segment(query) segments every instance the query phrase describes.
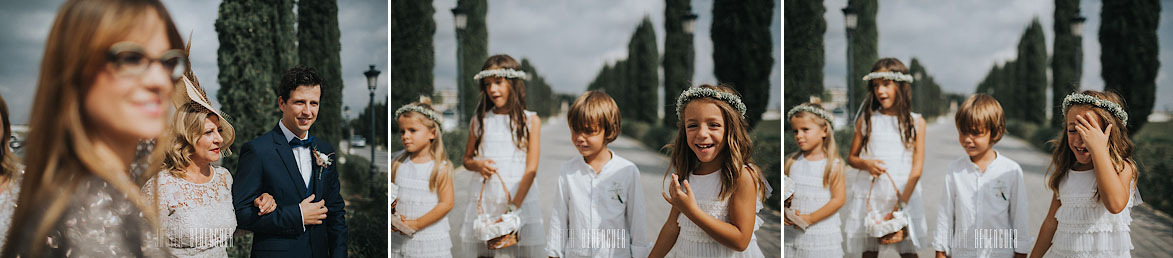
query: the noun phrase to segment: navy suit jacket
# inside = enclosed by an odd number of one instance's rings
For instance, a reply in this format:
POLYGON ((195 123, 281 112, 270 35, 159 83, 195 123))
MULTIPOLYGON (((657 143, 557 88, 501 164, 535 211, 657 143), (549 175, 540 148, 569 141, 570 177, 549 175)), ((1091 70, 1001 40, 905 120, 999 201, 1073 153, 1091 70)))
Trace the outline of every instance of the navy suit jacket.
MULTIPOLYGON (((336 163, 326 167, 319 167, 313 154, 310 185, 306 187, 289 144, 278 125, 273 130, 245 144, 240 151, 241 155, 232 186, 233 202, 238 228, 254 232, 251 257, 303 257, 310 258, 347 257, 346 242, 348 231, 345 221, 345 204, 339 192, 340 186, 336 163), (323 200, 328 211, 326 219, 319 225, 305 225, 303 229, 299 203, 311 194, 315 195, 314 202, 323 200), (263 193, 268 193, 274 197, 277 207, 272 213, 258 216, 259 209, 253 205, 253 200, 263 193)), ((315 140, 313 149, 325 154, 335 153, 333 147, 323 141, 315 140)), ((336 159, 337 155, 333 155, 330 159, 336 159)))

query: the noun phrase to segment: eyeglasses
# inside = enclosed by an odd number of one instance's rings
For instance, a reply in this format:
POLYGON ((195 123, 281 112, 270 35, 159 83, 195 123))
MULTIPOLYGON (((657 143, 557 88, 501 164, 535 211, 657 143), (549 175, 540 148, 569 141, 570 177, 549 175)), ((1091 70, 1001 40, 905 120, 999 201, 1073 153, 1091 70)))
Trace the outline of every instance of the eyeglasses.
POLYGON ((143 48, 138 44, 131 42, 117 42, 109 49, 107 60, 118 75, 138 76, 145 72, 154 62, 159 62, 163 69, 168 72, 171 80, 176 81, 182 77, 186 69, 186 56, 184 50, 174 49, 165 51, 159 58, 152 58, 148 57, 143 48))

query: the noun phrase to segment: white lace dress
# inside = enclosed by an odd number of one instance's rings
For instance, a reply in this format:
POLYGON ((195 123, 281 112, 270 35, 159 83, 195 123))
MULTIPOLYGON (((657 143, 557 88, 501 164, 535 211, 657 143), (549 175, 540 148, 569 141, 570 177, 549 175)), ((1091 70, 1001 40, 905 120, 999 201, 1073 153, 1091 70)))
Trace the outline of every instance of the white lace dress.
MULTIPOLYGON (((897 190, 902 193, 911 173, 913 158, 913 149, 904 147, 897 117, 874 112, 871 118, 871 135, 866 149, 861 152, 860 159, 881 160, 897 186, 897 190)), ((846 179, 848 200, 840 212, 843 220, 844 250, 850 256, 856 256, 865 251, 875 252, 881 250, 878 240, 867 235, 863 225, 867 212, 866 202, 873 177, 866 171, 849 168, 846 179)), ((894 248, 898 253, 915 253, 920 246, 929 244, 927 227, 922 196, 922 184, 918 181, 905 209, 905 213, 911 218, 908 234, 902 242, 885 246, 894 248)), ((881 175, 876 181, 871 198, 872 210, 892 210, 898 200, 898 196, 887 176, 881 175)), ((911 113, 913 121, 921 117, 919 113, 911 113)))
MULTIPOLYGON (((843 257, 841 223, 838 211, 803 230, 790 226, 785 226, 785 253, 787 257, 843 257)), ((827 159, 816 161, 810 161, 800 156, 791 166, 789 176, 794 183, 795 192, 791 201, 791 208, 805 214, 810 214, 826 205, 831 200, 831 190, 823 185, 823 176, 827 159)))
MULTIPOLYGON (((396 212, 408 219, 417 219, 433 209, 438 203, 438 194, 429 189, 429 182, 434 162, 417 163, 411 162, 409 158, 399 166, 394 183, 400 186, 396 207, 396 212)), ((397 232, 390 233, 390 257, 435 258, 452 257, 451 250, 452 244, 449 233, 450 227, 448 219, 447 216, 423 229, 418 229, 414 235, 409 237, 397 232)))
POLYGON ((160 220, 167 246, 171 249, 172 255, 179 257, 227 257, 226 249, 229 245, 237 225, 232 200, 231 188, 232 176, 227 169, 220 167, 213 167, 214 172, 210 181, 200 184, 176 177, 167 171, 161 171, 144 185, 143 190, 147 196, 158 198, 160 220), (154 192, 152 184, 158 182, 158 192, 154 192))
POLYGON ((1133 184, 1127 206, 1119 214, 1111 214, 1101 201, 1094 196, 1097 185, 1094 170, 1080 171, 1073 170, 1060 182, 1058 195, 1061 205, 1054 216, 1058 223, 1052 240, 1052 244, 1045 257, 1130 257, 1130 252, 1133 248, 1130 236, 1130 224, 1132 220, 1130 213, 1131 208, 1142 203, 1139 194, 1133 184))
POLYGON ((0 192, 0 250, 2 250, 6 242, 6 237, 11 225, 13 215, 16 208, 18 196, 19 196, 21 180, 23 171, 17 171, 6 184, 6 187, 4 191, 0 192))
MULTIPOLYGON (((765 257, 760 249, 756 240, 756 234, 752 236, 745 251, 739 252, 723 245, 715 240, 685 216, 681 214, 676 221, 680 227, 677 240, 666 257, 683 258, 707 258, 718 257, 741 258, 750 258, 765 257)), ((688 181, 693 191, 698 206, 706 213, 721 221, 728 222, 728 200, 722 200, 719 196, 721 184, 721 170, 704 175, 693 174, 689 176, 688 181)), ((755 215, 754 231, 760 228, 764 221, 755 215)), ((757 201, 755 213, 762 208, 762 203, 757 201)))
MULTIPOLYGON (((518 233, 518 243, 511 247, 495 250, 489 250, 485 241, 478 240, 473 231, 473 222, 477 216, 477 199, 483 180, 479 175, 465 187, 475 192, 470 195, 460 232, 462 254, 457 255, 463 257, 492 256, 497 257, 546 257, 545 247, 546 243, 540 200, 538 200, 542 193, 537 183, 531 185, 518 213, 523 224, 518 233)), ((509 115, 488 111, 483 120, 484 131, 478 159, 487 159, 494 160, 497 171, 507 186, 511 196, 515 197, 526 168, 526 151, 517 148, 513 141, 514 134, 509 115)), ((486 214, 503 214, 507 206, 507 202, 499 180, 491 177, 485 187, 482 208, 486 214)), ((525 110, 524 114, 528 118, 537 113, 525 110)), ((477 129, 473 120, 473 133, 477 129)))

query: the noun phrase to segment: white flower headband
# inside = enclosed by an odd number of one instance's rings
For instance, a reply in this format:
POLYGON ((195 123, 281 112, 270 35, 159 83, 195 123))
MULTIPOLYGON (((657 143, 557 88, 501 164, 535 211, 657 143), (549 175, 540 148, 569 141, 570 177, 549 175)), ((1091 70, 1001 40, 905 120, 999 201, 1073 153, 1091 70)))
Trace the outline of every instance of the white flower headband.
POLYGON ((794 115, 795 115, 801 112, 806 112, 817 115, 824 120, 826 120, 828 125, 833 125, 832 115, 822 108, 816 106, 812 104, 801 104, 794 107, 787 112, 787 120, 792 119, 794 115))
POLYGON ((1082 104, 1086 104, 1105 109, 1121 120, 1123 125, 1127 127, 1128 118, 1128 114, 1121 106, 1114 102, 1102 99, 1082 93, 1072 93, 1064 98, 1062 105, 1065 113, 1071 105, 1082 104))
POLYGON ((718 91, 710 88, 702 87, 691 87, 680 94, 677 99, 676 108, 677 116, 681 116, 686 103, 697 98, 711 98, 720 100, 726 102, 736 109, 744 117, 746 114, 746 106, 737 95, 731 93, 718 91))
POLYGON ((522 71, 506 68, 495 69, 485 70, 481 71, 474 76, 474 80, 479 80, 483 78, 490 77, 500 77, 514 79, 518 79, 529 80, 529 75, 522 71))
POLYGON ((442 120, 440 115, 435 111, 420 105, 414 104, 407 104, 396 110, 395 115, 396 118, 400 117, 403 113, 410 112, 414 112, 419 113, 432 120, 437 124, 437 128, 443 128, 440 126, 442 120))
POLYGON ((902 81, 911 83, 914 79, 913 76, 897 72, 872 72, 864 76, 862 80, 867 81, 874 79, 885 79, 893 81, 902 81))

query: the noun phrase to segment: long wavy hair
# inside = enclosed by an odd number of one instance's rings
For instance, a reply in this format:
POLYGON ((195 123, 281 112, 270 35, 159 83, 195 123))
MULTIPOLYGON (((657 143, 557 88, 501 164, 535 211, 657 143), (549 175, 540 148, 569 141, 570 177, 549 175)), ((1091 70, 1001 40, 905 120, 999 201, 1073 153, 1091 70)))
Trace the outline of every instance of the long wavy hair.
MULTIPOLYGON (((526 88, 524 80, 516 78, 506 78, 510 85, 506 103, 504 108, 509 115, 513 132, 513 141, 518 150, 527 150, 529 131, 527 125, 527 118, 525 114, 526 106, 526 88)), ((483 140, 483 121, 486 113, 493 109, 494 105, 489 98, 488 83, 484 78, 479 81, 480 87, 480 94, 477 106, 475 110, 475 129, 473 133, 477 136, 472 146, 474 156, 480 155, 480 147, 483 140)), ((500 54, 488 57, 481 70, 499 69, 501 68, 521 71, 520 64, 508 55, 500 54)))
MULTIPOLYGON (((1116 132, 1110 133, 1108 141, 1108 148, 1113 167, 1117 171, 1125 169, 1128 164, 1136 165, 1132 157, 1134 153, 1134 146, 1128 135, 1128 130, 1121 120, 1105 109, 1085 104, 1077 104, 1065 109, 1063 114, 1066 118, 1066 112, 1072 107, 1085 107, 1099 116, 1101 126, 1105 127, 1110 124, 1116 132)), ((1068 134, 1066 129, 1061 131, 1049 144, 1055 147, 1052 154, 1052 160, 1048 168, 1048 187, 1058 193, 1060 184, 1066 177, 1071 169, 1076 166, 1078 162, 1068 144, 1068 134)), ((1124 100, 1116 93, 1086 90, 1080 93, 1113 102, 1124 108, 1124 100)), ((1139 168, 1132 180, 1139 178, 1139 168)))
POLYGON ((0 139, 0 185, 9 184, 20 172, 20 167, 18 159, 10 150, 8 147, 10 143, 13 133, 12 134, 8 110, 6 102, 2 96, 0 96, 0 121, 2 121, 2 128, 3 132, 0 139))
MULTIPOLYGON (((395 119, 404 118, 412 119, 422 124, 430 130, 435 136, 433 140, 428 143, 428 147, 425 151, 429 152, 433 158, 433 163, 432 170, 429 177, 429 187, 430 191, 434 192, 440 187, 440 183, 438 179, 441 173, 448 173, 453 170, 453 166, 447 156, 444 146, 441 129, 438 124, 433 121, 422 114, 415 112, 405 112, 395 119)), ((412 154, 406 151, 402 151, 404 152, 393 159, 390 168, 390 174, 391 182, 394 183, 397 175, 398 169, 412 154)), ((431 110, 433 110, 430 100, 425 98, 419 102, 414 102, 408 105, 419 105, 431 110)))
MULTIPOLYGON (((898 121, 899 129, 901 133, 901 139, 904 144, 906 149, 911 148, 915 141, 915 129, 910 111, 911 111, 911 84, 907 82, 894 81, 898 86, 891 109, 898 121)), ((874 81, 883 79, 876 79, 868 82, 868 94, 866 100, 861 107, 860 114, 856 115, 862 117, 863 127, 861 138, 861 145, 864 150, 868 150, 868 143, 870 139, 871 123, 870 119, 874 112, 878 112, 883 108, 879 100, 875 98, 875 89, 877 86, 874 81)), ((909 70, 900 60, 893 58, 884 58, 877 61, 870 72, 897 72, 905 74, 909 74, 909 70)))
MULTIPOLYGON (((153 204, 144 197, 136 180, 129 176, 130 167, 107 154, 94 152, 96 138, 90 134, 93 127, 82 111, 85 96, 89 93, 99 73, 107 67, 107 51, 115 43, 125 39, 128 32, 139 26, 141 20, 154 12, 164 25, 166 36, 172 49, 183 49, 183 41, 164 5, 156 0, 69 0, 59 9, 48 36, 41 64, 30 122, 26 154, 27 167, 12 225, 26 225, 36 230, 29 232, 10 230, 2 257, 13 257, 19 248, 14 243, 23 238, 30 243, 41 243, 30 239, 43 239, 62 216, 76 193, 72 192, 88 177, 96 177, 106 182, 136 205, 154 229, 158 227, 158 216, 153 204)), ((148 168, 137 181, 141 182, 157 173, 158 169, 148 168)), ((37 256, 42 251, 39 244, 29 249, 31 256, 37 256)))
MULTIPOLYGON (((724 135, 725 149, 718 150, 719 155, 715 158, 721 162, 721 183, 719 198, 726 199, 740 188, 736 183, 741 175, 742 168, 749 166, 760 200, 764 202, 768 195, 765 183, 762 179, 760 169, 753 163, 752 156, 753 147, 748 130, 748 122, 740 113, 727 102, 712 98, 697 98, 682 104, 685 106, 693 104, 713 104, 717 106, 722 114, 726 130, 724 135)), ((700 160, 689 147, 685 129, 683 112, 678 115, 677 125, 678 131, 673 141, 664 147, 669 149, 670 163, 664 177, 665 181, 671 173, 675 173, 681 181, 688 179, 691 174, 700 164, 700 160)), ((705 84, 697 87, 703 87, 740 96, 733 88, 723 85, 714 86, 705 84)))
MULTIPOLYGON (((833 126, 828 122, 817 115, 807 112, 798 112, 791 118, 806 119, 817 125, 823 130, 826 135, 823 139, 820 147, 824 154, 826 162, 823 175, 822 183, 825 188, 829 187, 832 177, 840 177, 845 168, 838 151, 834 136, 833 126)), ((791 167, 796 159, 807 154, 807 152, 801 149, 785 157, 785 163, 784 170, 785 175, 789 175, 791 167)), ((819 109, 824 109, 818 102, 809 102, 800 105, 804 105, 819 109)))

